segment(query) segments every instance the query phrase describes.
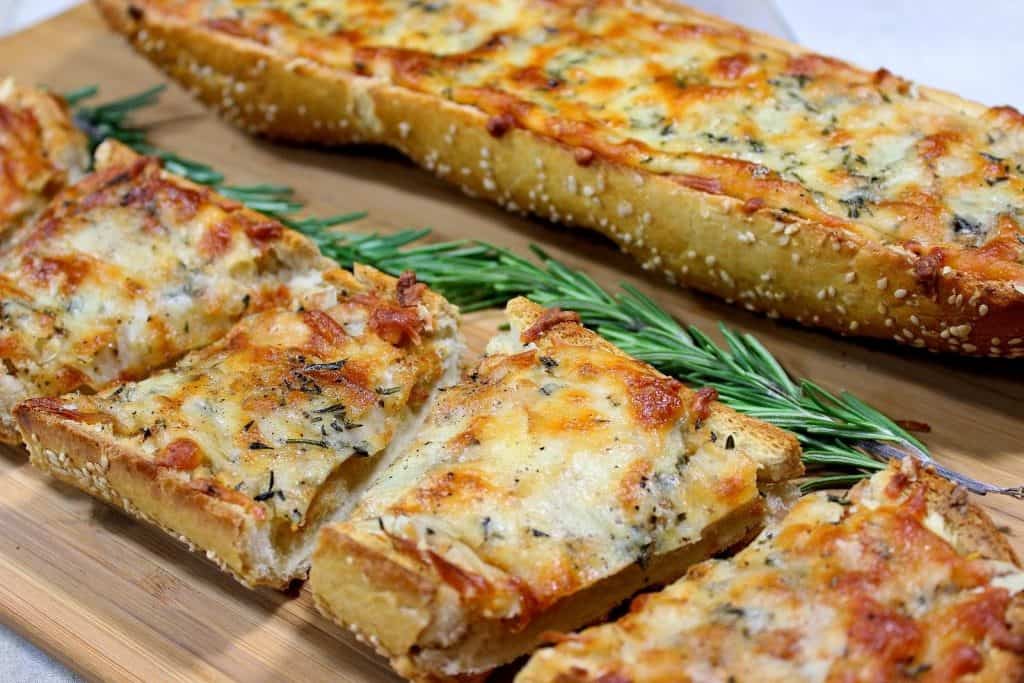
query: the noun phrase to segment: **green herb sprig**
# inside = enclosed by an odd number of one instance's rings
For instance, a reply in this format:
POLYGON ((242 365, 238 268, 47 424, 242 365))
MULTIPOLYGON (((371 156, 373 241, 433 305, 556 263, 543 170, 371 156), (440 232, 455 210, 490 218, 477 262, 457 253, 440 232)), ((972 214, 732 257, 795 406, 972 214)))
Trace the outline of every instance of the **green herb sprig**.
POLYGON ((1002 488, 983 483, 937 465, 923 443, 891 419, 847 392, 831 393, 808 379, 794 379, 757 339, 718 325, 725 344, 718 344, 695 326, 684 326, 637 288, 626 284, 609 293, 583 272, 573 270, 535 246, 532 260, 495 246, 468 240, 424 244, 428 229, 406 229, 388 235, 341 232, 336 227, 365 217, 365 211, 322 218, 296 218, 302 207, 291 188, 273 185, 225 186, 223 176, 208 166, 153 147, 147 141, 145 130, 128 125, 129 114, 155 103, 163 86, 97 107, 85 107, 82 102, 98 94, 95 86, 65 95, 75 109, 76 119, 95 145, 112 136, 142 153, 162 158, 167 169, 277 218, 312 239, 324 254, 346 268, 360 262, 396 275, 408 269, 467 312, 500 306, 515 296, 523 295, 544 306, 557 306, 578 312, 584 323, 626 352, 683 381, 715 387, 722 401, 735 409, 793 432, 803 444, 805 462, 813 475, 804 485, 805 489, 845 487, 883 467, 884 460, 913 456, 935 465, 940 472, 977 493, 1000 493, 1024 499, 1024 488, 1002 488))

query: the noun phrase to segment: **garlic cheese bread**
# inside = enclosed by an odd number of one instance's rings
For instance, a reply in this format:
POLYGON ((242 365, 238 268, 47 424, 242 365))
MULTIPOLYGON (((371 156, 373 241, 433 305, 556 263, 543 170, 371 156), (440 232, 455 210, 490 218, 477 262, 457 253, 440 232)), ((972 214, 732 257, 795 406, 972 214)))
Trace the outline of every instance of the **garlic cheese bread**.
POLYGON ((370 141, 391 145, 469 193, 556 221, 596 229, 615 240, 649 269, 752 310, 850 334, 890 339, 917 347, 975 355, 1024 357, 1024 115, 1009 107, 990 108, 908 82, 886 71, 869 72, 664 0, 506 0, 425 2, 346 0, 335 2, 224 0, 94 0, 111 25, 154 62, 241 127, 266 136, 331 144, 370 141))
POLYGON ((95 173, 62 191, 32 223, 23 227, 16 242, 0 252, 0 355, 4 368, 0 376, 0 441, 18 441, 9 410, 20 400, 40 396, 54 396, 78 389, 97 390, 112 382, 138 379, 219 338, 245 313, 290 303, 293 299, 325 287, 321 273, 333 266, 308 239, 262 215, 161 170, 157 160, 141 157, 110 141, 98 149, 95 173))
POLYGON ((300 311, 281 309, 247 315, 222 339, 142 381, 122 384, 98 394, 29 399, 15 411, 33 465, 163 528, 201 550, 247 584, 283 585, 306 574, 315 531, 324 521, 345 513, 368 475, 387 461, 388 445, 404 442, 438 384, 455 382, 461 348, 454 308, 408 275, 397 281, 372 269, 358 266, 354 274, 336 269, 324 275, 330 288, 300 311))
POLYGON ((5 238, 25 221, 40 211, 55 194, 84 175, 89 166, 89 149, 87 139, 75 126, 65 102, 56 96, 38 90, 19 86, 12 78, 0 79, 0 239, 5 238))
POLYGON ((311 580, 318 607, 389 657, 398 672, 413 678, 453 678, 482 674, 533 649, 545 630, 588 624, 642 587, 678 577, 689 564, 722 551, 748 537, 762 524, 764 508, 758 480, 777 481, 801 472, 799 445, 791 435, 736 413, 715 402, 709 390, 692 391, 622 353, 558 309, 543 310, 522 298, 508 304, 511 331, 491 341, 487 355, 463 382, 444 391, 411 444, 367 491, 347 522, 324 527, 314 554, 311 580))
POLYGON ((517 683, 623 681, 638 683, 756 681, 765 683, 860 682, 1007 682, 1024 680, 1024 577, 1008 544, 986 516, 966 500, 966 493, 908 460, 876 474, 843 498, 819 493, 802 498, 778 526, 770 528, 735 557, 700 564, 663 592, 638 597, 628 615, 616 622, 562 637, 556 647, 537 652, 516 679, 517 683))

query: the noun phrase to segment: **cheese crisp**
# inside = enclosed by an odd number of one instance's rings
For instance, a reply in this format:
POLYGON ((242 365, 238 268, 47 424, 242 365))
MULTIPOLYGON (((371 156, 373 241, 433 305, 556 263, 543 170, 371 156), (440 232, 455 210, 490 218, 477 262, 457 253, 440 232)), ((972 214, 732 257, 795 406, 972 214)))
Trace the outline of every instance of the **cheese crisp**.
POLYGON ((454 308, 406 275, 400 282, 368 268, 356 268, 355 275, 337 269, 324 275, 332 289, 321 294, 315 306, 301 311, 273 310, 245 316, 223 339, 184 358, 177 366, 136 383, 126 383, 98 394, 31 399, 15 410, 34 465, 155 523, 199 547, 245 582, 281 585, 306 574, 314 530, 325 520, 345 512, 365 477, 387 459, 383 453, 415 426, 418 412, 444 377, 453 382, 460 350, 454 308))
POLYGON ((395 146, 447 180, 512 209, 593 228, 610 236, 652 270, 756 310, 851 334, 875 336, 931 349, 1000 356, 1024 355, 1024 115, 1009 107, 989 108, 911 83, 884 70, 866 71, 664 0, 487 0, 475 2, 240 0, 96 0, 113 26, 133 39, 139 49, 227 116, 255 133, 335 144, 367 139, 395 146))
POLYGON ((517 683, 624 681, 639 683, 757 681, 766 683, 857 682, 1024 681, 1024 576, 1004 539, 981 512, 968 503, 965 493, 910 462, 895 464, 854 489, 846 498, 817 493, 803 498, 782 521, 733 558, 700 564, 668 589, 636 599, 629 615, 616 622, 562 638, 556 647, 538 652, 516 678, 517 683))
POLYGON ((325 286, 320 272, 333 266, 309 240, 272 220, 161 170, 157 160, 140 157, 114 143, 106 143, 98 152, 96 172, 60 193, 0 256, 0 356, 5 366, 0 378, 0 440, 17 441, 9 409, 25 398, 56 395, 79 389, 97 390, 112 382, 137 379, 222 336, 244 313, 282 305, 325 286))
POLYGON ((643 586, 677 577, 688 564, 731 547, 761 526, 763 507, 758 483, 759 465, 768 464, 767 480, 800 472, 799 447, 791 435, 723 408, 706 389, 696 393, 626 355, 580 326, 574 316, 518 299, 509 304, 512 331, 491 341, 487 356, 462 383, 445 391, 411 444, 366 492, 349 522, 324 528, 313 560, 312 582, 319 607, 389 655, 398 672, 414 677, 455 677, 482 673, 531 650, 544 630, 579 626, 592 621, 643 586))
POLYGON ((68 184, 75 182, 84 174, 90 163, 87 139, 75 126, 65 103, 57 97, 41 91, 20 87, 11 78, 0 79, 0 188, 0 238, 4 238, 30 217, 41 211, 49 200, 68 184))

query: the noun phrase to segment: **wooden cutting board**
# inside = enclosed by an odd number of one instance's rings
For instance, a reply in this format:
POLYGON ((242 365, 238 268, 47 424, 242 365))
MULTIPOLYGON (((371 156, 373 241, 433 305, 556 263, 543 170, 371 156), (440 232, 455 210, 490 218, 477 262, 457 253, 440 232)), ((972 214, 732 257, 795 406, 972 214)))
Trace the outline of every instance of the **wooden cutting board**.
MULTIPOLYGON (((31 470, 22 451, 0 450, 0 618, 75 671, 93 679, 157 681, 188 680, 379 680, 391 677, 382 661, 315 612, 307 589, 296 595, 246 590, 171 539, 31 470)), ((925 422, 933 427, 924 437, 942 463, 1000 485, 1024 485, 1024 364, 934 356, 880 343, 858 343, 750 315, 710 298, 676 289, 648 277, 606 242, 592 235, 521 219, 465 197, 390 152, 372 148, 323 151, 283 147, 249 139, 192 103, 180 90, 171 87, 159 108, 148 115, 154 139, 165 147, 214 165, 236 183, 269 182, 295 185, 316 214, 369 209, 372 218, 359 228, 384 230, 412 225, 433 227, 440 238, 474 237, 522 251, 532 241, 610 287, 620 282, 634 283, 684 320, 714 334, 716 320, 756 335, 795 374, 812 378, 832 390, 848 389, 895 417, 925 422)), ((98 83, 106 99, 135 92, 165 79, 103 27, 91 7, 81 7, 35 28, 0 41, 0 71, 60 91, 98 83)), ((991 497, 983 501, 1020 551, 1024 549, 1024 502, 991 497)), ((487 313, 467 317, 467 333, 477 349, 494 331, 501 314, 487 313)))

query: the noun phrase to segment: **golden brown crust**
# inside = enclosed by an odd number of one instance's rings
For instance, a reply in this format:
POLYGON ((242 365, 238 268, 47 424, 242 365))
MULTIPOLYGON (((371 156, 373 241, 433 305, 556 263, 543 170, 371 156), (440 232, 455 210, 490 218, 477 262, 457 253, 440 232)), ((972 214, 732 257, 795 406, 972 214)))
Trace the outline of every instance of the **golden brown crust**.
POLYGON ((124 449, 93 431, 62 419, 44 410, 35 409, 28 402, 16 408, 16 415, 34 466, 123 510, 134 517, 158 526, 193 549, 203 549, 208 558, 247 585, 258 584, 284 588, 294 577, 255 574, 255 566, 260 564, 254 556, 253 546, 264 525, 242 506, 222 500, 214 494, 192 487, 186 479, 175 477, 172 472, 159 468, 130 450, 124 449))
MULTIPOLYGON (((481 109, 453 103, 374 79, 319 65, 310 59, 283 55, 257 42, 164 15, 155 3, 96 0, 111 25, 132 40, 139 50, 234 122, 251 131, 272 137, 339 144, 365 140, 390 144, 466 191, 509 207, 596 229, 612 237, 649 268, 687 285, 722 296, 749 309, 855 335, 890 339, 917 347, 975 355, 1016 357, 1024 354, 1024 283, 993 277, 967 263, 953 267, 935 263, 933 252, 880 243, 850 229, 807 218, 790 217, 781 223, 776 212, 746 209, 743 201, 694 189, 666 176, 650 173, 596 153, 582 165, 574 149, 518 127, 494 136, 488 129, 489 117, 481 109), (578 189, 600 187, 600 201, 578 189)), ((930 98, 950 100, 952 96, 927 90, 930 98)), ((977 104, 962 103, 970 112, 979 113, 977 104)), ((783 49, 798 49, 774 40, 783 49)))
POLYGON ((411 681, 458 681, 483 679, 495 668, 529 652, 545 641, 547 633, 567 631, 603 620, 618 603, 646 587, 668 583, 688 566, 733 547, 757 533, 763 510, 759 502, 736 510, 712 528, 698 541, 652 561, 647 566, 631 565, 621 572, 558 601, 523 625, 474 612, 464 613, 449 582, 435 567, 417 561, 375 535, 351 533, 351 529, 337 525, 325 527, 319 536, 310 576, 315 602, 322 613, 347 628, 362 642, 386 657, 397 672, 411 681))

